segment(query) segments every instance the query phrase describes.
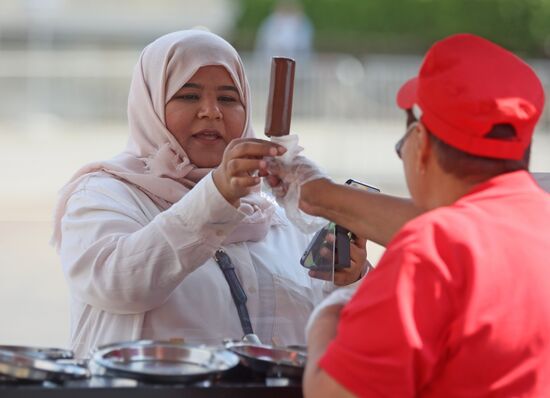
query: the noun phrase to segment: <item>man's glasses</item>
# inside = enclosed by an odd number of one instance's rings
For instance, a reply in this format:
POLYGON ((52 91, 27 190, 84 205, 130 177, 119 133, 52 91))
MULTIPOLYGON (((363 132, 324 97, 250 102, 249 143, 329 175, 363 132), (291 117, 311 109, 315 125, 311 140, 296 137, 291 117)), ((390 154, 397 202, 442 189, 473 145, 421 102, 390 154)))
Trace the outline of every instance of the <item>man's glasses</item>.
POLYGON ((395 144, 395 151, 400 160, 401 158, 402 160, 402 149, 405 142, 407 138, 417 125, 418 123, 419 122, 415 121, 410 124, 409 124, 407 129, 405 133, 401 139, 395 144))
POLYGON ((406 109, 407 120, 406 121, 407 130, 403 136, 395 145, 395 151, 400 160, 402 157, 402 148, 406 139, 410 133, 416 126, 420 118, 415 115, 415 109, 417 114, 421 114, 420 108, 416 105, 410 109, 406 109))

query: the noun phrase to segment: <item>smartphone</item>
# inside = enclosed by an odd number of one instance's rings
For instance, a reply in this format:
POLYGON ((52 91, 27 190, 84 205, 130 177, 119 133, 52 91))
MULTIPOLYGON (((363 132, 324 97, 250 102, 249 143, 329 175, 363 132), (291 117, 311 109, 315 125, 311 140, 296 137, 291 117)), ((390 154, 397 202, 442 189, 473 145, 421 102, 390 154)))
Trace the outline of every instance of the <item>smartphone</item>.
MULTIPOLYGON (((351 266, 350 247, 350 243, 354 236, 350 231, 340 225, 336 225, 335 228, 335 268, 345 268, 351 266)), ((372 192, 380 192, 380 189, 368 184, 363 183, 352 179, 348 179, 345 184, 372 192)))
POLYGON ((333 265, 334 239, 327 239, 330 233, 333 237, 335 234, 335 223, 330 222, 315 234, 305 251, 300 260, 301 265, 308 269, 326 271, 332 270, 333 265), (324 247, 328 253, 333 253, 330 255, 323 255, 322 250, 324 247))
MULTIPOLYGON (((326 226, 316 233, 306 249, 300 260, 301 265, 308 269, 324 271, 332 271, 333 267, 336 269, 346 268, 351 266, 350 251, 350 241, 353 237, 352 233, 346 229, 334 223, 330 222, 326 226), (321 251, 325 248, 325 256, 321 251), (332 255, 326 255, 327 252, 332 255)), ((375 192, 380 192, 379 188, 350 179, 345 184, 366 189, 375 192)))

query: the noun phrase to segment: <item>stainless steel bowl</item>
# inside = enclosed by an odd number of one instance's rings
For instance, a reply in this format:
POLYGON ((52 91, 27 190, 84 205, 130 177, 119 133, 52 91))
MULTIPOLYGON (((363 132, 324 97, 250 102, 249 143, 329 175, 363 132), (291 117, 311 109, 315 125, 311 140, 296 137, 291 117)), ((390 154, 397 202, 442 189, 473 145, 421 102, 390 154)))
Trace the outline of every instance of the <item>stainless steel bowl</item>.
POLYGON ((217 347, 197 346, 158 341, 142 340, 122 343, 101 347, 94 352, 91 359, 91 367, 94 374, 128 377, 144 381, 163 382, 189 382, 212 378, 236 366, 239 362, 239 358, 234 354, 222 348, 217 347))
POLYGON ((291 349, 245 343, 239 343, 235 344, 230 344, 226 347, 241 358, 241 362, 255 371, 260 372, 269 377, 280 377, 301 378, 304 370, 307 359, 307 355, 304 351, 291 349))

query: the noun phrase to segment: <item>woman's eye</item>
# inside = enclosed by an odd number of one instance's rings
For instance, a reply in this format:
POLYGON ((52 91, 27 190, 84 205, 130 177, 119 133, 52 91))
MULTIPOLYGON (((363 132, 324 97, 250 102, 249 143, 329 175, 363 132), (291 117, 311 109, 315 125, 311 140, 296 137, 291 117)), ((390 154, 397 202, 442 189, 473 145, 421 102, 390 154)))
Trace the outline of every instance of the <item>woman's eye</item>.
POLYGON ((218 97, 219 101, 224 102, 237 102, 237 99, 235 97, 227 96, 222 96, 218 97))
POLYGON ((195 94, 182 94, 175 97, 178 99, 189 101, 195 101, 199 99, 199 95, 195 94))

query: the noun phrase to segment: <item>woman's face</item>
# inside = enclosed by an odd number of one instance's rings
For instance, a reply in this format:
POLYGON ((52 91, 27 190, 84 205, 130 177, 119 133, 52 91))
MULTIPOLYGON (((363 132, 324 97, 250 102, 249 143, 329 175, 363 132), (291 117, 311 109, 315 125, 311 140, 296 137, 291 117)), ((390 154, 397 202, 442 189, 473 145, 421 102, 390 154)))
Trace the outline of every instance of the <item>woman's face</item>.
POLYGON ((228 71, 223 66, 204 66, 199 69, 167 103, 165 109, 166 126, 180 144, 189 157, 192 163, 201 168, 210 168, 217 167, 221 162, 224 150, 230 141, 241 136, 244 128, 245 120, 245 108, 239 96, 238 91, 228 71))

